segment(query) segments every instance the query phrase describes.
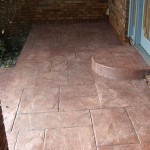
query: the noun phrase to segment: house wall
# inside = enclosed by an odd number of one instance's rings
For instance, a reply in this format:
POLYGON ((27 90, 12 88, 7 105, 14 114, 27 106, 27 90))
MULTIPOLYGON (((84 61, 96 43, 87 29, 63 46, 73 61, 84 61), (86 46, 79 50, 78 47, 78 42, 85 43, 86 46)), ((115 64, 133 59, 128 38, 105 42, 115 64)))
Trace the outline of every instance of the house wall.
POLYGON ((3 119, 1 107, 0 108, 0 150, 8 150, 8 146, 6 138, 5 127, 4 129, 3 119))
POLYGON ((108 0, 39 0, 39 2, 34 7, 34 11, 33 22, 36 23, 68 23, 85 22, 89 22, 98 21, 98 22, 107 20, 106 16, 106 12, 108 5, 108 0))
MULTIPOLYGON (((38 24, 53 23, 68 23, 89 22, 98 22, 107 21, 106 11, 108 7, 108 0, 25 0, 27 1, 21 0, 12 1, 12 4, 8 1, 2 1, 0 4, 0 20, 3 13, 5 10, 4 5, 8 4, 7 5, 8 10, 11 22, 15 12, 15 17, 13 20, 13 29, 17 29, 18 27, 22 28, 34 23, 38 24)), ((7 14, 2 16, 7 20, 4 16, 9 16, 7 14)), ((1 21, 0 29, 3 23, 1 21)))
POLYGON ((31 22, 32 13, 31 9, 32 7, 32 3, 30 2, 28 3, 22 0, 15 0, 17 1, 12 0, 12 2, 9 1, 11 0, 4 0, 0 2, 0 33, 4 28, 5 30, 6 31, 11 30, 16 31, 23 30, 21 29, 28 27, 31 22))
MULTIPOLYGON (((89 22, 96 22, 107 21, 106 11, 109 6, 110 10, 110 14, 109 19, 110 23, 113 27, 115 32, 123 43, 127 40, 128 18, 128 14, 129 0, 31 0, 25 0, 27 1, 21 0, 17 0, 16 9, 16 14, 12 24, 10 24, 13 31, 14 29, 15 31, 19 29, 21 30, 33 24, 58 23, 68 23, 89 22)), ((9 10, 13 10, 10 12, 9 16, 13 16, 15 11, 13 3, 8 5, 9 10)), ((0 14, 2 13, 4 8, 3 6, 5 2, 6 1, 2 1, 0 4, 0 14)), ((1 26, 6 26, 1 23, 0 26, 0 29, 4 29, 1 26)), ((2 20, 1 17, 2 15, 0 15, 0 19, 2 20)), ((12 17, 10 17, 11 21, 12 17)))
POLYGON ((129 4, 129 0, 109 0, 108 3, 110 11, 109 17, 109 21, 112 26, 113 27, 115 32, 123 44, 128 40, 127 38, 128 26, 129 4))

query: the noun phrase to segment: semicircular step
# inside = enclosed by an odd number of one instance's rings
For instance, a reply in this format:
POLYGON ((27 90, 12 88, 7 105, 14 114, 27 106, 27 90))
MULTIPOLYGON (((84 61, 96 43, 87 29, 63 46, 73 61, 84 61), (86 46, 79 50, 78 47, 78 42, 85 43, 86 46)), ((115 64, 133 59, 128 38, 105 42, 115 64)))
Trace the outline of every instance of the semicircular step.
POLYGON ((105 77, 115 79, 131 80, 134 79, 142 79, 148 74, 150 74, 150 67, 144 60, 137 50, 130 46, 120 46, 118 47, 106 49, 103 49, 93 54, 92 59, 92 69, 98 74, 105 77))

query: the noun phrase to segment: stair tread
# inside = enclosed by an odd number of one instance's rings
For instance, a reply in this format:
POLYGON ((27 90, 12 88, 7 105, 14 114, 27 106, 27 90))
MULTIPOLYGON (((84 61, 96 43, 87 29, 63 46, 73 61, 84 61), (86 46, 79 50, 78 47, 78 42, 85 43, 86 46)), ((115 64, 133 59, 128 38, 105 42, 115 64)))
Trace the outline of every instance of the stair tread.
MULTIPOLYGON (((141 74, 141 78, 148 72, 150 71, 150 66, 146 63, 142 57, 135 48, 134 48, 130 46, 118 46, 120 47, 116 47, 107 49, 103 49, 93 54, 92 60, 92 64, 93 70, 101 75, 106 74, 103 76, 107 76, 107 73, 105 72, 109 72, 110 74, 115 76, 116 79, 118 73, 118 78, 127 78, 127 79, 132 78, 139 78, 141 74), (115 73, 116 70, 116 75, 115 73), (111 72, 112 70, 112 74, 111 72), (122 74, 122 77, 121 76, 122 74)), ((113 76, 112 78, 114 78, 113 76)))

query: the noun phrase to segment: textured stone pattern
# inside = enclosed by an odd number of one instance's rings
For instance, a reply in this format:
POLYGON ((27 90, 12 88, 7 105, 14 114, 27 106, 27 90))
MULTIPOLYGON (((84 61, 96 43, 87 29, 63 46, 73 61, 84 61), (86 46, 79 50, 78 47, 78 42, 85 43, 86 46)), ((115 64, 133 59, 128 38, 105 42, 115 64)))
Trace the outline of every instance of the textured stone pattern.
MULTIPOLYGON (((91 58, 93 54, 98 51, 104 56, 108 56, 107 50, 103 53, 103 49, 114 48, 113 55, 119 57, 121 49, 118 49, 121 45, 118 39, 115 37, 111 28, 107 23, 88 23, 84 24, 50 25, 34 26, 29 35, 17 64, 15 68, 7 69, 0 69, 0 98, 2 105, 5 127, 8 140, 9 150, 150 150, 150 90, 143 80, 114 80, 102 77, 93 72, 91 66, 91 58)), ((124 61, 118 61, 118 65, 124 65, 124 61)), ((141 61, 138 62, 142 65, 141 61)))
POLYGON ((94 54, 92 58, 92 67, 94 71, 100 75, 110 78, 115 79, 122 79, 126 80, 139 79, 144 79, 146 75, 150 73, 150 66, 146 63, 142 57, 135 48, 132 47, 128 45, 124 46, 120 46, 113 48, 101 49, 101 51, 94 54))
POLYGON ((110 8, 110 13, 109 20, 118 36, 122 43, 126 43, 124 42, 127 41, 127 37, 128 25, 128 20, 129 4, 129 0, 108 0, 109 10, 110 8))
POLYGON ((6 136, 5 130, 3 122, 3 119, 1 107, 0 105, 0 150, 8 150, 8 148, 6 136))

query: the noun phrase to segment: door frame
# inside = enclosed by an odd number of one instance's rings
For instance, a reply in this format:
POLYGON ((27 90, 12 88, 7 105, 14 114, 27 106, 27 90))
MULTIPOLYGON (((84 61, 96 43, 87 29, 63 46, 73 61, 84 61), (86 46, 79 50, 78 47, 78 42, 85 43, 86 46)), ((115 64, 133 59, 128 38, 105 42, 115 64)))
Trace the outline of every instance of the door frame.
POLYGON ((141 31, 143 23, 143 18, 144 4, 144 0, 136 0, 137 1, 136 12, 137 16, 136 14, 136 19, 135 28, 133 27, 134 15, 134 2, 135 0, 129 0, 129 12, 128 29, 128 36, 130 40, 130 44, 134 46, 139 52, 143 57, 148 64, 150 65, 150 56, 146 50, 146 49, 143 48, 143 46, 141 46, 141 31))
POLYGON ((133 29, 134 13, 134 2, 135 0, 130 0, 129 7, 129 15, 128 30, 128 37, 130 37, 130 41, 132 45, 138 45, 139 47, 141 40, 141 31, 143 22, 142 18, 143 19, 142 15, 143 17, 144 5, 144 0, 136 0, 137 1, 136 12, 136 18, 135 29, 135 33, 133 38, 133 31, 134 33, 133 29))

